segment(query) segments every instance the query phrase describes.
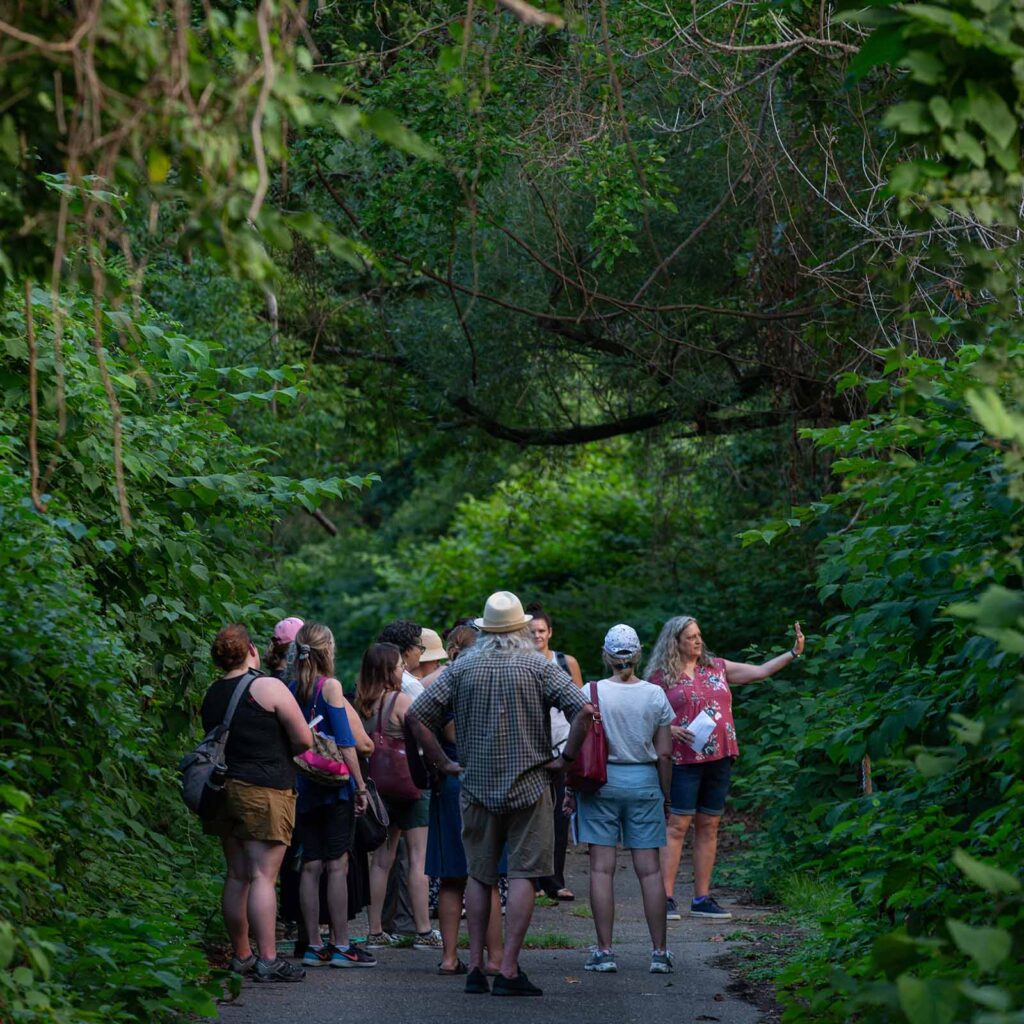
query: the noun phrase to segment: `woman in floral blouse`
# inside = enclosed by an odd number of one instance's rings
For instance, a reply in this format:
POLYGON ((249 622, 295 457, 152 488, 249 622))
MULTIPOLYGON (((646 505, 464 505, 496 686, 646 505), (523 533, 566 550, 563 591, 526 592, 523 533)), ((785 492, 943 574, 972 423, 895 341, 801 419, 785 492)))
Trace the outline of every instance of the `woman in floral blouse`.
POLYGON ((667 844, 663 852, 662 863, 669 921, 681 919, 674 898, 674 885, 684 841, 692 819, 695 823, 694 859, 694 887, 690 915, 727 920, 732 916, 710 896, 710 883, 717 850, 718 827, 725 807, 733 762, 739 752, 733 718, 731 686, 766 679, 802 655, 805 640, 798 622, 794 624, 795 640, 791 649, 759 666, 716 658, 704 646, 699 626, 693 617, 683 615, 671 619, 664 625, 651 657, 647 678, 663 687, 675 714, 671 729, 673 737, 673 774, 667 844), (704 711, 715 720, 714 728, 704 745, 696 752, 690 745, 695 736, 685 727, 704 711))

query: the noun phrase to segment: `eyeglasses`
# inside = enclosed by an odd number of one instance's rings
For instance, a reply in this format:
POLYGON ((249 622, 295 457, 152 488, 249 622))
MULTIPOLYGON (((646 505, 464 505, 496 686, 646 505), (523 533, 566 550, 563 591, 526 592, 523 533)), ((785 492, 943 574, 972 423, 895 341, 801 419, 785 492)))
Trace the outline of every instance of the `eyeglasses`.
POLYGON ((414 645, 422 655, 428 649, 423 645, 418 643, 414 645))

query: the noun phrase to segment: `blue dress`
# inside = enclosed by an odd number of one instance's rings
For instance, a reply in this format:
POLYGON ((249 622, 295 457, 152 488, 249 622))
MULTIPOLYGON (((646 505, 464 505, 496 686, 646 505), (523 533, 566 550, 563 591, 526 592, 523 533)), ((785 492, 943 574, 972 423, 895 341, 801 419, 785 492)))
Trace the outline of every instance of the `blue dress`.
MULTIPOLYGON (((468 877, 468 865, 462 841, 462 824, 460 802, 461 784, 458 776, 445 775, 431 793, 425 866, 425 873, 430 877, 445 879, 459 879, 468 877)), ((446 756, 453 760, 458 760, 455 746, 442 740, 441 746, 446 756)), ((507 849, 503 852, 498 872, 504 874, 507 870, 507 849)))

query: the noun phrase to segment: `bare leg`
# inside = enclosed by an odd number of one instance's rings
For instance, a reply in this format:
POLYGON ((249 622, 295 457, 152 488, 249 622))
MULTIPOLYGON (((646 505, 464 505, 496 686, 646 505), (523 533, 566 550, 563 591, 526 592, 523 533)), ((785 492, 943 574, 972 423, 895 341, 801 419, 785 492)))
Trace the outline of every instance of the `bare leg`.
POLYGON ((424 871, 428 828, 424 826, 407 830, 405 834, 409 857, 407 884, 416 930, 420 935, 431 930, 429 911, 429 881, 424 871))
POLYGON ((603 950, 611 950, 614 921, 614 876, 616 868, 616 847, 593 844, 589 846, 590 866, 590 899, 597 937, 598 947, 603 950))
POLYGON ((498 887, 491 887, 491 908, 486 937, 487 961, 487 970, 496 972, 500 970, 503 955, 504 945, 500 897, 498 887))
POLYGON ((274 843, 256 840, 243 840, 243 844, 249 875, 249 886, 247 902, 248 919, 255 935, 261 958, 268 961, 276 959, 276 914, 277 910, 276 891, 276 882, 287 847, 284 843, 274 843))
POLYGON ((386 841, 373 853, 370 868, 370 904, 368 908, 368 925, 370 934, 376 934, 382 931, 381 915, 386 894, 388 878, 397 852, 398 843, 402 834, 401 830, 389 829, 386 841))
POLYGON ((663 874, 665 897, 672 898, 674 891, 674 887, 686 834, 693 816, 670 815, 667 824, 667 844, 662 850, 661 859, 663 874))
POLYGON ((349 858, 347 852, 339 858, 326 861, 325 866, 327 873, 327 899, 331 929, 332 942, 343 949, 349 945, 348 896, 348 885, 347 878, 349 858))
POLYGON ((694 897, 703 897, 709 895, 711 878, 717 852, 718 832, 721 817, 698 813, 695 820, 695 836, 693 857, 694 861, 694 897))
POLYGON ((486 885, 471 876, 466 883, 465 896, 470 947, 470 970, 483 968, 483 949, 491 915, 491 886, 486 885))
POLYGON ((641 887, 645 917, 647 922, 652 942, 652 948, 660 951, 666 949, 666 909, 663 891, 659 849, 635 849, 631 851, 633 865, 641 887))
POLYGON ((458 942, 463 896, 466 886, 466 878, 448 878, 442 879, 438 900, 438 919, 443 942, 443 952, 440 966, 446 969, 454 969, 458 961, 458 942))
POLYGON ((240 841, 230 836, 226 836, 221 839, 227 870, 222 895, 222 912, 234 953, 240 959, 246 959, 252 952, 249 939, 249 924, 247 910, 249 883, 249 874, 244 850, 240 841))
POLYGON ((301 910, 306 929, 306 941, 311 946, 321 945, 320 920, 320 879, 323 867, 323 860, 303 862, 299 885, 299 898, 301 910))
MULTIPOLYGON (((506 929, 506 938, 501 970, 502 975, 510 979, 518 976, 518 958, 531 921, 535 905, 534 879, 510 877, 505 919, 506 929)), ((488 906, 490 897, 488 893, 488 906)))

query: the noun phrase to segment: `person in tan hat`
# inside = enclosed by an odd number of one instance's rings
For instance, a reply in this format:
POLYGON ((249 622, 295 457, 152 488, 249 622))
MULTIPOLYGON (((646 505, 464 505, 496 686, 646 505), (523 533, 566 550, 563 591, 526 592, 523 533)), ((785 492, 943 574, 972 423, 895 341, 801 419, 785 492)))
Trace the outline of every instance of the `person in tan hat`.
POLYGON ((537 652, 528 628, 530 620, 516 594, 503 590, 489 596, 482 617, 474 621, 482 636, 416 699, 408 715, 429 761, 446 774, 461 773, 462 834, 470 877, 465 891, 470 943, 470 962, 465 991, 503 996, 540 996, 542 992, 519 967, 518 958, 534 909, 534 879, 552 874, 554 845, 550 772, 562 770, 575 759, 592 719, 593 708, 564 672, 537 652), (506 940, 500 973, 491 989, 483 970, 483 953, 491 906, 490 890, 498 881, 498 862, 507 843, 509 892, 506 915, 506 940), (573 724, 561 756, 551 760, 550 708, 560 708, 573 724), (460 765, 447 758, 434 733, 453 712, 460 765))
POLYGON ((426 680, 439 670, 443 661, 447 660, 448 656, 439 634, 431 629, 424 627, 421 631, 419 643, 425 648, 420 655, 416 668, 409 670, 420 682, 426 685, 426 680))

